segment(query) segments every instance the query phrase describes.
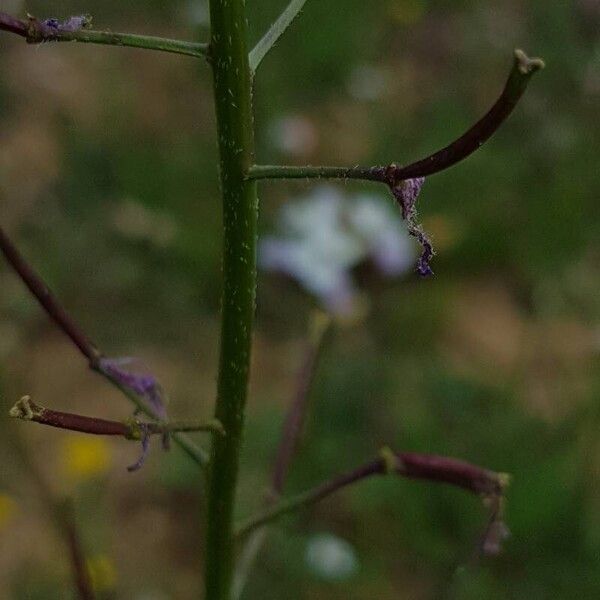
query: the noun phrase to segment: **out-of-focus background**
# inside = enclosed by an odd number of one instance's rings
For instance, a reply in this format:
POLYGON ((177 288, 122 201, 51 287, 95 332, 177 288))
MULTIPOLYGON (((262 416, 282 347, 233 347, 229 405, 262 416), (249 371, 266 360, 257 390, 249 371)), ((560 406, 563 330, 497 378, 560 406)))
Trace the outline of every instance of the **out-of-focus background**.
MULTIPOLYGON (((247 583, 247 599, 599 598, 600 594, 600 378, 599 118, 600 82, 600 4, 595 0, 451 0, 309 0, 302 15, 263 63, 255 87, 258 158, 263 163, 363 165, 413 161, 455 138, 487 110, 504 85, 515 46, 547 60, 514 114, 489 143, 462 164, 426 180, 419 202, 421 220, 436 242, 435 277, 422 281, 408 268, 394 279, 337 269, 353 279, 360 316, 342 319, 328 338, 318 370, 305 437, 286 488, 290 494, 374 456, 380 447, 449 454, 513 475, 507 514, 511 534, 503 554, 472 569, 460 569, 471 555, 484 518, 479 501, 458 490, 389 478, 367 481, 275 526, 247 583)), ((168 389, 172 417, 209 417, 213 407, 218 339, 221 225, 209 67, 191 58, 128 49, 66 44, 31 45, 6 33, 0 36, 0 223, 106 354, 140 357, 168 389)), ((198 598, 201 588, 203 483, 193 464, 176 449, 163 454, 155 444, 145 467, 134 475, 124 469, 138 457, 138 446, 121 440, 106 441, 8 420, 7 409, 24 393, 47 406, 121 420, 131 415, 130 404, 93 373, 61 333, 56 330, 5 263, 0 264, 0 376, 2 460, 0 475, 0 597, 19 599, 74 598, 66 551, 21 454, 23 446, 57 492, 73 496, 96 588, 101 598, 158 600, 198 598)), ((261 506, 284 411, 292 396, 313 309, 324 306, 323 296, 308 290, 283 274, 261 271, 251 389, 239 495, 240 518, 261 506)), ((2 1, 0 11, 44 17, 91 13, 96 27, 201 40, 208 39, 207 1, 2 1)), ((364 197, 392 206, 385 189, 354 183, 329 186, 292 182, 261 184, 261 236, 280 236, 281 206, 332 197, 334 203, 364 197)), ((247 1, 252 40, 257 40, 285 3, 280 0, 247 1)))

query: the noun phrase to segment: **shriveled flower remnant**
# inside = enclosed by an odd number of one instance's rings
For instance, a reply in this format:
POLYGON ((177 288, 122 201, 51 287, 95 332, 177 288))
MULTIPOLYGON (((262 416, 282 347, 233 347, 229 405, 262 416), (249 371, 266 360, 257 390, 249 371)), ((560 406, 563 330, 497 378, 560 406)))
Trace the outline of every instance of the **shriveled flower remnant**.
MULTIPOLYGON (((166 422, 167 416, 165 395, 160 385, 152 373, 146 372, 135 372, 137 359, 129 357, 103 358, 99 360, 99 369, 120 386, 130 390, 141 398, 146 404, 151 413, 161 420, 166 422)), ((138 423, 141 440, 142 452, 138 460, 127 468, 130 472, 137 471, 143 466, 150 449, 150 435, 144 424, 138 423)), ((164 450, 168 450, 170 445, 169 435, 165 432, 162 437, 162 446, 164 450)))
POLYGON ((92 19, 89 15, 82 15, 80 16, 72 16, 62 22, 56 18, 48 18, 42 22, 42 26, 57 32, 74 32, 83 29, 91 29, 92 19))
MULTIPOLYGON (((434 274, 429 264, 435 253, 431 241, 417 220, 416 201, 419 195, 425 180, 423 177, 399 181, 401 182, 390 184, 391 192, 400 205, 403 218, 406 222, 408 233, 417 240, 421 247, 422 251, 417 263, 417 271, 421 276, 426 277, 434 274)), ((395 167, 393 164, 389 169, 392 171, 395 167)))
POLYGON ((360 307, 361 295, 352 275, 352 269, 369 261, 383 277, 398 277, 410 271, 414 260, 413 247, 398 214, 385 198, 374 195, 355 195, 350 197, 331 186, 321 186, 307 197, 286 205, 281 209, 278 219, 279 235, 264 237, 259 246, 259 265, 265 270, 283 273, 298 281, 304 289, 315 295, 326 310, 339 317, 349 317, 355 314, 360 307))
POLYGON ((162 420, 167 420, 166 405, 163 390, 153 374, 144 370, 141 372, 136 372, 139 361, 132 357, 110 358, 105 357, 99 360, 99 367, 101 371, 110 377, 122 386, 129 389, 144 399, 150 411, 162 420))

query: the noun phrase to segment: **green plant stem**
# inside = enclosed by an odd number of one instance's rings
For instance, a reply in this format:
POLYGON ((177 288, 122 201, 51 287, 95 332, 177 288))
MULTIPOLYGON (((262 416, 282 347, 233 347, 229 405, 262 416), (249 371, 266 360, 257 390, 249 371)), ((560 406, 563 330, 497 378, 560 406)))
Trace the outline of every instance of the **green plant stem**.
POLYGON ((234 560, 233 515, 240 449, 247 392, 256 288, 256 247, 258 204, 255 182, 246 179, 246 173, 253 163, 254 145, 251 75, 248 62, 247 31, 244 0, 210 0, 211 34, 211 49, 210 58, 213 69, 214 90, 220 163, 220 174, 223 204, 223 284, 220 358, 215 416, 224 426, 227 436, 213 440, 209 476, 206 555, 205 572, 206 600, 229 600, 234 560))
POLYGON ((26 39, 28 43, 39 43, 51 41, 60 42, 66 42, 70 41, 84 43, 132 47, 181 54, 196 57, 205 57, 208 51, 208 44, 202 43, 197 43, 151 36, 95 30, 84 28, 74 31, 55 30, 43 25, 40 21, 32 17, 27 21, 16 19, 4 13, 0 13, 0 29, 14 33, 26 39))
POLYGON ((255 73, 258 67, 267 53, 268 53, 302 10, 306 0, 291 0, 287 7, 283 11, 278 18, 267 31, 252 50, 249 55, 249 62, 252 73, 255 73))
POLYGON ((346 473, 322 484, 289 498, 285 498, 267 507, 257 515, 250 518, 240 524, 236 529, 236 536, 243 537, 260 527, 272 522, 285 515, 316 503, 328 496, 343 488, 376 474, 378 475, 384 473, 383 461, 378 460, 367 464, 354 471, 346 473))
MULTIPOLYGON (((309 333, 301 365, 296 382, 293 397, 284 420, 272 472, 270 488, 265 499, 265 507, 272 506, 281 496, 291 465, 301 441, 304 432, 305 424, 310 407, 310 398, 314 380, 325 344, 333 325, 332 317, 316 309, 311 316, 309 326, 309 333)), ((267 527, 255 529, 244 542, 236 566, 231 598, 237 600, 241 597, 249 574, 263 545, 267 538, 267 527)))
POLYGON ((49 40, 63 42, 70 41, 106 45, 130 47, 152 50, 185 55, 200 58, 204 57, 207 53, 208 44, 187 42, 180 40, 126 33, 115 33, 108 31, 88 30, 84 29, 76 32, 63 32, 58 36, 49 40))
POLYGON ((360 179, 381 182, 385 181, 385 167, 362 167, 310 166, 289 166, 267 165, 255 165, 250 168, 247 177, 252 180, 269 179, 360 179))

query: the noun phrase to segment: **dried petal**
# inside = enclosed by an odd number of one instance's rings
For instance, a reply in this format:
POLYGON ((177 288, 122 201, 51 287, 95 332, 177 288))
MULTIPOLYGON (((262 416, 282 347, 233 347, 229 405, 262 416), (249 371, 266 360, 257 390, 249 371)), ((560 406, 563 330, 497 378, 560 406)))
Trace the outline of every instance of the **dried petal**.
POLYGON ((415 205, 425 180, 422 176, 421 178, 410 179, 401 181, 392 185, 391 188, 393 195, 400 204, 402 209, 402 215, 405 220, 409 220, 413 215, 416 216, 415 205))
POLYGON ((395 182, 391 178, 390 188, 394 197, 400 205, 402 212, 403 219, 406 221, 408 233, 417 239, 422 248, 422 252, 418 260, 416 270, 423 278, 434 274, 430 266, 430 262, 435 254, 431 241, 427 235, 423 230, 421 225, 416 222, 417 216, 416 205, 416 201, 419 195, 425 179, 422 177, 395 182))
POLYGON ((91 17, 88 15, 82 15, 78 16, 72 16, 62 22, 55 18, 48 18, 41 23, 42 26, 58 32, 73 32, 92 27, 91 26, 91 17))
POLYGON ((141 440, 142 452, 140 456, 136 462, 132 465, 128 466, 127 469, 130 472, 134 472, 140 469, 144 464, 149 452, 150 436, 147 427, 143 423, 138 424, 141 431, 141 440))
POLYGON ((162 420, 166 420, 167 416, 163 390, 152 373, 136 373, 123 369, 122 365, 131 363, 134 359, 127 358, 104 358, 99 361, 99 367, 102 372, 121 385, 131 390, 146 401, 150 410, 154 413, 156 417, 162 420))
POLYGON ((48 27, 52 29, 58 30, 60 25, 60 21, 56 18, 48 18, 42 22, 42 25, 48 27))

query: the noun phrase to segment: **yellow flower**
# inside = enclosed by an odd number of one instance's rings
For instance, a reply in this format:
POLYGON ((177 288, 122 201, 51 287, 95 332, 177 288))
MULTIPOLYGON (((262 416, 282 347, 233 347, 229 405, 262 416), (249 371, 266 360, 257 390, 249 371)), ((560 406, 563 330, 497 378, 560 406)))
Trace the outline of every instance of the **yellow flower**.
POLYGON ((0 530, 4 528, 9 522, 18 510, 18 507, 16 502, 13 498, 6 494, 0 492, 0 530))
POLYGON ((92 585, 95 591, 99 592, 112 590, 116 587, 117 574, 115 566, 111 559, 105 555, 98 555, 88 558, 87 565, 92 585))
POLYGON ((62 441, 62 446, 60 450, 60 457, 62 467, 67 476, 77 481, 90 479, 95 477, 104 473, 109 469, 111 460, 111 453, 110 448, 104 439, 88 436, 74 436, 65 436, 62 441))

